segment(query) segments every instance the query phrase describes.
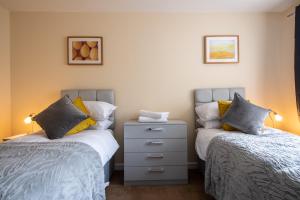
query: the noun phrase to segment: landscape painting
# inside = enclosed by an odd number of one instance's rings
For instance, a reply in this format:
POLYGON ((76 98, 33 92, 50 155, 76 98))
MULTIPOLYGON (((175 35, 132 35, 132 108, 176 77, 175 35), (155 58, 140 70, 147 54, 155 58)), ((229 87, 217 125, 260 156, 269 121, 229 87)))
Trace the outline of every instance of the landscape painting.
POLYGON ((233 63, 238 63, 239 61, 239 36, 205 36, 205 45, 204 50, 205 58, 204 62, 207 64, 212 64, 233 63))

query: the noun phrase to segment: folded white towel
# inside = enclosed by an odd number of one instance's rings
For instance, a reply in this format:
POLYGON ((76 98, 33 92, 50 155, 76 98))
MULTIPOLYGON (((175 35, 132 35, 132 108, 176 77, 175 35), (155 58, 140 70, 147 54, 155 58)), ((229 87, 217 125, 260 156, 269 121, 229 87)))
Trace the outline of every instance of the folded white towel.
POLYGON ((148 123, 146 122, 150 123, 161 122, 161 123, 166 122, 168 121, 167 117, 162 118, 158 119, 155 119, 147 117, 139 116, 138 121, 141 122, 148 123))
POLYGON ((145 117, 151 118, 154 119, 168 118, 169 114, 169 112, 155 112, 143 110, 140 110, 140 116, 145 117))

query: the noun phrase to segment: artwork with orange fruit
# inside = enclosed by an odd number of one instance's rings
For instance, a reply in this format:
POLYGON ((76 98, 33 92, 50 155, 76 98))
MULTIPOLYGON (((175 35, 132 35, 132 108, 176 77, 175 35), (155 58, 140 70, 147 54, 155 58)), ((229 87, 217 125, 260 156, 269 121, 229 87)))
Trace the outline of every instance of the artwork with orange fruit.
POLYGON ((101 61, 103 60, 102 55, 102 37, 68 37, 68 64, 74 65, 78 65, 91 64, 100 65, 104 62, 101 61))
POLYGON ((239 47, 238 49, 239 37, 237 36, 206 36, 205 39, 205 63, 209 64, 212 63, 212 64, 219 63, 238 63, 239 61, 239 47))

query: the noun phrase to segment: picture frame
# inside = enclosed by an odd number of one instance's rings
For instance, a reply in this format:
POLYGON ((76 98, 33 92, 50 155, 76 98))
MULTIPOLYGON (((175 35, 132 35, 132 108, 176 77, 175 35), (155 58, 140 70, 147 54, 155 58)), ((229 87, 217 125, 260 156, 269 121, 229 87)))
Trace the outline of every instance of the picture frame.
POLYGON ((239 57, 239 35, 207 35, 209 36, 204 36, 204 63, 207 64, 231 64, 238 63, 240 62, 239 57))
POLYGON ((68 36, 67 39, 67 49, 68 53, 67 54, 68 64, 71 65, 103 65, 103 39, 102 37, 94 36, 96 37, 90 36, 85 36, 87 37, 79 36, 68 36))

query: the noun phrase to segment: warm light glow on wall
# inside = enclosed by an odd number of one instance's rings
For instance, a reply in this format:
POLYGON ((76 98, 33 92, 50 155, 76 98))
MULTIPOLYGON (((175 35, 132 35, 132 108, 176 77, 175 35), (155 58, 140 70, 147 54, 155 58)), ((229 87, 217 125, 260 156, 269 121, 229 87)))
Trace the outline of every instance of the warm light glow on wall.
POLYGON ((24 121, 25 124, 31 124, 32 122, 32 118, 33 117, 29 116, 25 118, 24 121))
POLYGON ((283 119, 283 117, 281 115, 277 114, 274 116, 274 118, 277 122, 281 122, 283 119))

